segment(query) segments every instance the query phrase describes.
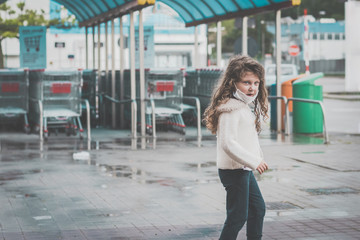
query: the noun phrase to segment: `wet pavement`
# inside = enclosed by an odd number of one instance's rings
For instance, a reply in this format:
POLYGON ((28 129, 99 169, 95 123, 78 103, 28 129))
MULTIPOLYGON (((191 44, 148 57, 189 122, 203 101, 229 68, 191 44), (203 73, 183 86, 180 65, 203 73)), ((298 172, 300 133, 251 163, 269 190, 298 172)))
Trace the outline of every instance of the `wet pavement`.
MULTIPOLYGON (((225 192, 218 179, 215 158, 216 138, 203 128, 203 141, 197 141, 195 128, 189 127, 186 136, 170 132, 159 132, 156 142, 152 138, 131 140, 129 131, 93 129, 91 142, 73 137, 66 137, 64 133, 57 136, 51 135, 47 142, 40 142, 37 135, 5 130, 0 130, 0 239, 100 239, 218 239, 225 216, 225 192)), ((357 109, 360 102, 325 99, 324 104, 329 117, 330 144, 325 145, 321 137, 297 135, 293 136, 276 135, 266 128, 260 135, 260 142, 270 170, 262 175, 256 175, 267 206, 263 239, 296 239, 301 240, 360 239, 360 208, 359 204, 360 188, 360 138, 358 126, 360 112, 350 109, 357 109)), ((238 239, 245 239, 245 233, 242 229, 238 239)))

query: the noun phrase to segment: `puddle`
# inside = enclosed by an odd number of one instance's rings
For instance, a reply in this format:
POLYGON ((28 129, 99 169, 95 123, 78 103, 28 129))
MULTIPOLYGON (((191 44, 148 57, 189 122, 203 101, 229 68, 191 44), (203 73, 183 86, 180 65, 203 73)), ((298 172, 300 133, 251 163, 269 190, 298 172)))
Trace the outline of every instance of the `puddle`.
POLYGON ((36 216, 34 217, 33 218, 38 221, 41 220, 49 220, 53 218, 50 216, 36 216))
MULTIPOLYGON (((98 166, 105 172, 109 173, 112 177, 126 178, 135 179, 141 176, 143 178, 144 178, 150 175, 146 172, 135 167, 133 167, 125 165, 107 165, 99 164, 98 166)), ((92 162, 95 164, 96 165, 96 162, 92 162)))
POLYGON ((194 164, 196 163, 186 163, 186 166, 189 168, 195 168, 199 169, 203 168, 207 168, 216 166, 216 162, 214 161, 212 162, 208 162, 200 163, 194 164))

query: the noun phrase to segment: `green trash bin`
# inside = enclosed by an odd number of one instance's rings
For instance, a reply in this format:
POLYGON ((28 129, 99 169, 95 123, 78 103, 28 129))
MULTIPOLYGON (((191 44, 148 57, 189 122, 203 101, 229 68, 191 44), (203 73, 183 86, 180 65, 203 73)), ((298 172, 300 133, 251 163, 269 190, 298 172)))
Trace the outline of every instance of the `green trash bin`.
MULTIPOLYGON (((323 121, 322 110, 319 104, 309 103, 294 101, 293 106, 293 132, 295 133, 314 134, 323 132, 323 121)), ((302 98, 307 99, 318 100, 322 101, 323 97, 322 86, 317 86, 313 83, 317 80, 325 75, 322 73, 314 73, 299 80, 294 82, 293 87, 293 98, 302 98)))

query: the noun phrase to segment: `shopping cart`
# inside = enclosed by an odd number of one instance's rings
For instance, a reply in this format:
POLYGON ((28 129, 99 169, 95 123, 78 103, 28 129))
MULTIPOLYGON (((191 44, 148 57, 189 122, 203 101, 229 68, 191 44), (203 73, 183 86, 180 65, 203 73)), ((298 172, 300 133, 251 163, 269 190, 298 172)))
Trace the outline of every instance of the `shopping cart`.
POLYGON ((209 105, 212 93, 223 73, 223 69, 213 68, 203 68, 201 69, 188 69, 186 72, 186 87, 184 90, 186 96, 195 96, 199 98, 201 104, 202 114, 209 105))
POLYGON ((27 116, 28 112, 28 98, 29 76, 29 71, 20 69, 16 70, 10 70, 0 70, 0 112, 1 124, 12 123, 14 122, 14 118, 19 119, 22 117, 24 118, 23 124, 24 130, 27 134, 30 133, 30 129, 27 116))
MULTIPOLYGON (((98 74, 97 70, 90 69, 87 69, 83 70, 82 75, 83 80, 81 94, 82 99, 85 99, 89 101, 90 109, 90 114, 91 122, 94 128, 97 124, 97 121, 99 116, 97 103, 98 101, 98 94, 97 96, 98 90, 97 91, 98 81, 98 74)), ((86 122, 86 116, 81 116, 82 123, 86 122)), ((86 106, 84 105, 82 107, 83 113, 87 112, 85 110, 86 106)))
POLYGON ((40 114, 39 110, 38 101, 42 101, 43 109, 43 125, 44 138, 47 139, 49 135, 49 130, 54 130, 55 134, 64 129, 67 136, 76 135, 79 130, 81 140, 83 137, 83 130, 80 118, 82 109, 81 102, 81 96, 82 74, 81 70, 74 70, 54 71, 43 70, 39 71, 30 71, 30 85, 29 90, 30 98, 31 122, 37 126, 39 122, 39 118, 40 114))
POLYGON ((40 35, 36 35, 38 36, 25 37, 24 40, 27 52, 31 51, 30 50, 30 49, 34 49, 38 52, 39 51, 40 41, 40 40, 42 36, 40 35))
MULTIPOLYGON (((178 69, 174 70, 168 69, 159 69, 155 70, 150 70, 147 75, 146 81, 147 91, 147 99, 154 99, 155 103, 156 124, 159 125, 160 130, 162 128, 166 131, 171 130, 185 134, 185 124, 182 116, 183 110, 183 102, 182 98, 183 94, 183 69, 178 69)), ((151 114, 152 112, 150 104, 147 104, 146 111, 146 123, 147 129, 151 131, 152 127, 151 114)))

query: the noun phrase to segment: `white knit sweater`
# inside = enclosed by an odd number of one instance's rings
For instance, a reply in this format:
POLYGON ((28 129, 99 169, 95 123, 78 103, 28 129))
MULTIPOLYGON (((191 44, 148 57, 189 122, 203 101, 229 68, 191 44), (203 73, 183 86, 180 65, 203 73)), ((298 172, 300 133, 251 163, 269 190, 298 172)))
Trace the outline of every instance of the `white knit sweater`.
POLYGON ((255 170, 263 159, 263 155, 260 146, 255 126, 255 117, 248 105, 241 101, 236 99, 229 99, 226 103, 219 106, 218 109, 221 113, 219 117, 217 132, 217 167, 220 169, 241 169, 245 167, 248 167, 255 170))

